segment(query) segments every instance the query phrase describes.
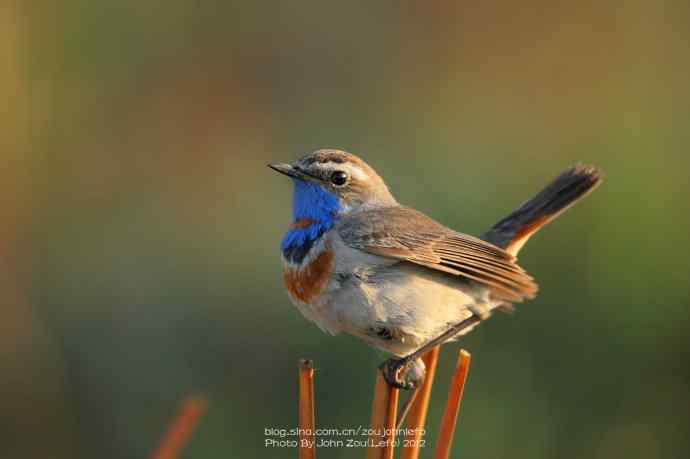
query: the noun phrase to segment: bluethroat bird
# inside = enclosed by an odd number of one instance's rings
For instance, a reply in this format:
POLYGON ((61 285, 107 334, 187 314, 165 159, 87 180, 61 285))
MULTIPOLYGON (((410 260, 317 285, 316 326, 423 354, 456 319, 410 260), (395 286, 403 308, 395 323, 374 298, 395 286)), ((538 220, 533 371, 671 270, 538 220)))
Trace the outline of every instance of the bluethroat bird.
POLYGON ((359 157, 341 150, 323 149, 307 155, 291 164, 269 164, 271 168, 293 179, 293 222, 281 241, 284 281, 292 301, 306 318, 330 334, 348 333, 394 356, 381 365, 388 384, 407 389, 417 387, 424 377, 425 369, 420 356, 432 347, 456 339, 490 316, 494 310, 510 310, 512 303, 534 298, 538 288, 532 277, 516 263, 516 256, 529 237, 595 188, 601 181, 601 172, 593 166, 577 165, 564 171, 542 190, 478 238, 449 229, 419 211, 399 204, 379 175, 359 157))

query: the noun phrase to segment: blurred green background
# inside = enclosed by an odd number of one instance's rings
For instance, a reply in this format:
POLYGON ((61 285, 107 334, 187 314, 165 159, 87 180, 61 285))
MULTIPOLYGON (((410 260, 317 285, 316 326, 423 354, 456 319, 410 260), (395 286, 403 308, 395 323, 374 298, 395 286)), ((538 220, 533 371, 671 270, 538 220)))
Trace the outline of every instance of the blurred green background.
MULTIPOLYGON (((678 1, 586 2, 157 2, 148 0, 35 2, 7 0, 0 15, 2 168, 0 387, 0 458, 148 458, 182 398, 195 393, 207 396, 210 405, 183 458, 296 457, 295 449, 264 449, 264 428, 296 425, 296 360, 305 356, 316 360, 317 424, 323 428, 367 425, 375 367, 385 356, 347 336, 329 337, 301 317, 282 289, 278 243, 290 220, 290 183, 264 167, 269 161, 288 161, 319 147, 344 148, 361 155, 381 173, 401 202, 417 207, 453 228, 476 235, 535 192, 562 169, 580 160, 604 168, 608 179, 597 192, 530 241, 520 261, 541 284, 541 295, 511 316, 499 315, 460 342, 474 356, 455 445, 457 458, 690 457, 689 153, 690 149, 690 3, 678 1)), ((458 344, 444 349, 430 413, 429 442, 434 440, 458 344)), ((362 451, 328 449, 320 457, 362 457, 362 451)))

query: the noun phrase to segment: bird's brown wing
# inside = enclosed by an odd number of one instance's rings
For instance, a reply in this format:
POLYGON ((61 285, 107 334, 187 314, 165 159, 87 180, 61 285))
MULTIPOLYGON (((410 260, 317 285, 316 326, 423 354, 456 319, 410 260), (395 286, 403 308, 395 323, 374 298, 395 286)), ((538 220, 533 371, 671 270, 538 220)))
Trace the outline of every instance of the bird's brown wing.
POLYGON ((404 207, 392 207, 356 213, 340 220, 336 227, 339 235, 348 246, 373 254, 402 260, 424 266, 428 268, 473 280, 488 287, 496 299, 512 302, 517 302, 534 297, 538 289, 536 283, 516 262, 516 258, 504 250, 480 239, 461 233, 455 232, 416 210, 404 207))

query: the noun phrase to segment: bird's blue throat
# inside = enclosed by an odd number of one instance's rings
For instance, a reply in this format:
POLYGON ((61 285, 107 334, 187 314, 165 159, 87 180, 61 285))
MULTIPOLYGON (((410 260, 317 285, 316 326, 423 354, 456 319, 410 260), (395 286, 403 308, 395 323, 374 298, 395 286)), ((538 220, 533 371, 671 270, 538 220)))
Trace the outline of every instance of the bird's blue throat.
POLYGON ((325 233, 333 227, 337 215, 341 208, 336 196, 316 183, 293 179, 294 184, 293 201, 293 212, 294 222, 292 228, 286 232, 281 242, 281 250, 285 258, 292 263, 301 263, 317 240, 325 233))

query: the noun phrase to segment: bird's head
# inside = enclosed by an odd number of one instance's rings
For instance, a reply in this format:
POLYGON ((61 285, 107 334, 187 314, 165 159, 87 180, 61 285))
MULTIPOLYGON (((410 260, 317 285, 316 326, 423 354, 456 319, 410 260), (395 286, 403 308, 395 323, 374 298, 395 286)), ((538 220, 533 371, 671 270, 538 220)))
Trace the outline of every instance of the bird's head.
POLYGON ((269 164, 269 167, 292 178, 294 183, 293 210, 295 219, 309 219, 319 221, 333 218, 338 215, 370 209, 397 205, 396 201, 379 175, 359 157, 344 151, 329 149, 322 149, 309 154, 290 164, 269 164))

